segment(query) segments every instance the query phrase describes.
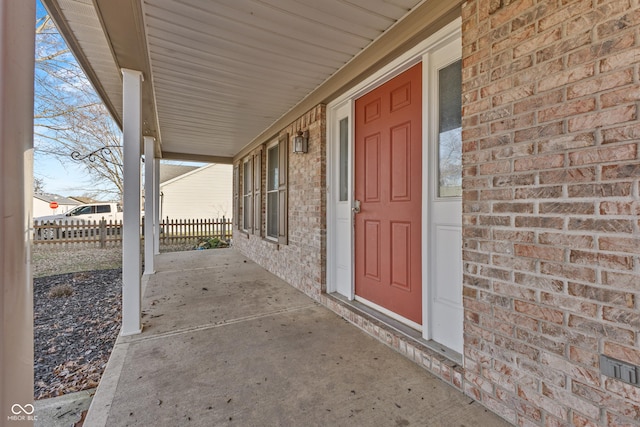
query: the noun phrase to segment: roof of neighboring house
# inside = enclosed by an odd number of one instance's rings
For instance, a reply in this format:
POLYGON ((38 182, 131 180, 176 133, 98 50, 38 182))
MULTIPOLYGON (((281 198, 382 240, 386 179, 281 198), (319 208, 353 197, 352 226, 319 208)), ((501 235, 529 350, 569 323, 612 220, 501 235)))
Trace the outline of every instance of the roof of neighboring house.
POLYGON ((76 199, 72 198, 63 197, 56 194, 44 193, 34 193, 34 197, 45 202, 49 203, 54 201, 60 204, 69 205, 77 205, 82 203, 76 199))
POLYGON ((86 204, 95 203, 100 202, 90 197, 84 197, 80 196, 76 197, 77 196, 73 196, 68 198, 75 200, 82 204, 86 204))
POLYGON ((162 186, 168 185, 185 178, 194 174, 199 173, 209 168, 216 166, 218 164, 212 164, 207 165, 199 167, 198 167, 183 174, 161 183, 162 186))
POLYGON ((159 170, 160 168, 160 183, 163 184, 176 178, 183 175, 193 171, 200 168, 196 166, 181 165, 167 164, 161 164, 159 170))

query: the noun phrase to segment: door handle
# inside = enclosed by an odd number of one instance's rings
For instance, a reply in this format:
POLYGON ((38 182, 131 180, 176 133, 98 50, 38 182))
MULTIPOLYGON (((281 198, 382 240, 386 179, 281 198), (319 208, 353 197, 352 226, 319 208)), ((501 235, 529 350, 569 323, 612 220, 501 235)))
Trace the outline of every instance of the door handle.
POLYGON ((353 213, 357 214, 360 213, 361 209, 361 202, 358 200, 354 200, 354 203, 352 209, 353 213))

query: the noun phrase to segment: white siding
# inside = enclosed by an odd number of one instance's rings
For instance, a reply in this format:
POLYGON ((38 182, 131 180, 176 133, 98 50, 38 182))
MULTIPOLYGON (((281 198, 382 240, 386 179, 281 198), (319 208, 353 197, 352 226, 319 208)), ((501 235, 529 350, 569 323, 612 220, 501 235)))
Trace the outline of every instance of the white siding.
POLYGON ((49 208, 49 202, 33 197, 33 217, 36 218, 42 216, 52 215, 65 213, 77 206, 77 204, 69 205, 63 204, 59 202, 59 206, 56 210, 49 208))
POLYGON ((160 185, 161 197, 161 212, 162 218, 179 219, 221 218, 223 216, 230 219, 232 215, 232 165, 213 164, 198 169, 176 178, 160 185))

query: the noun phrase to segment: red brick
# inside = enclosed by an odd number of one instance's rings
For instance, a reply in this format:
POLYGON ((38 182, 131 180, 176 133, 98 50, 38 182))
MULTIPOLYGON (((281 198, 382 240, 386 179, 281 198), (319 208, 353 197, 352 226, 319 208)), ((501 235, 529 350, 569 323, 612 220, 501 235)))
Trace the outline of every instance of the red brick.
POLYGON ((567 66, 572 67, 580 64, 596 62, 607 55, 625 50, 633 46, 635 42, 634 36, 632 32, 628 32, 612 39, 592 43, 590 46, 583 48, 569 54, 567 61, 567 66))
POLYGON ((594 66, 590 64, 583 64, 585 65, 580 65, 565 71, 544 77, 546 78, 540 81, 538 88, 540 92, 557 89, 557 88, 566 86, 568 84, 580 81, 586 78, 591 77, 595 74, 594 66))
MULTIPOLYGON (((585 198, 589 197, 599 199, 597 198, 614 197, 628 197, 631 193, 632 187, 630 183, 611 183, 613 184, 604 183, 602 184, 595 184, 573 185, 568 185, 568 197, 578 197, 585 198)), ((615 171, 611 169, 607 172, 615 173, 620 172, 619 168, 615 171)), ((608 168, 605 165, 603 169, 608 168)))
POLYGON ((572 328, 566 328, 565 326, 544 322, 542 321, 540 329, 543 334, 553 337, 560 337, 569 344, 574 345, 583 349, 595 352, 599 352, 599 339, 572 328))
POLYGON ((499 241, 527 242, 534 242, 534 233, 532 232, 517 230, 493 230, 492 235, 493 239, 499 241))
POLYGON ((535 291, 512 283, 506 282, 496 282, 493 286, 494 290, 498 293, 504 295, 532 302, 535 301, 535 291))
POLYGON ((603 354, 610 357, 636 365, 640 365, 640 348, 634 348, 628 347, 609 341, 605 341, 603 354))
POLYGON ((563 151, 592 146, 595 144, 595 138, 594 133, 589 132, 589 133, 576 134, 572 135, 565 135, 549 139, 548 141, 542 141, 538 143, 538 152, 542 153, 559 151, 563 151))
POLYGON ((548 306, 550 306, 573 312, 577 314, 594 317, 597 315, 598 306, 594 303, 583 301, 569 296, 546 292, 540 292, 540 302, 548 306))
POLYGON ((538 243, 567 247, 574 249, 578 248, 587 249, 593 249, 595 240, 592 236, 582 234, 569 234, 562 232, 543 232, 538 234, 538 243))
POLYGON ((602 60, 599 67, 601 72, 606 72, 627 68, 631 64, 635 63, 640 56, 640 47, 635 47, 635 48, 622 51, 607 57, 602 60))
POLYGON ((551 138, 563 134, 564 130, 564 126, 562 121, 558 121, 544 124, 521 130, 517 130, 514 134, 514 142, 522 142, 534 140, 551 138))
POLYGON ((506 227, 510 225, 511 221, 509 216, 481 216, 480 218, 479 225, 484 226, 499 226, 506 227))
POLYGON ((568 326, 572 327, 584 332, 589 335, 596 337, 604 336, 611 342, 616 342, 625 345, 633 345, 635 341, 635 334, 630 330, 617 327, 598 321, 587 319, 570 313, 569 317, 568 326))
POLYGON ((606 425, 610 427, 637 427, 638 423, 637 424, 638 416, 634 419, 630 418, 625 418, 619 415, 609 411, 606 411, 606 425))
POLYGON ((536 332, 533 332, 519 328, 516 328, 516 338, 528 344, 530 344, 544 350, 541 354, 541 359, 543 359, 545 354, 550 353, 561 356, 565 353, 565 342, 553 340, 536 332))
MULTIPOLYGON (((569 283, 568 287, 568 291, 570 295, 593 300, 611 305, 617 305, 630 308, 633 308, 635 299, 633 294, 615 291, 608 289, 574 283, 569 283)), ((612 312, 611 315, 620 314, 616 312, 612 312)), ((628 322, 621 322, 626 324, 628 322)))
POLYGON ((522 301, 514 301, 514 307, 516 311, 525 314, 534 318, 559 324, 563 323, 563 311, 553 309, 530 303, 522 301))
MULTIPOLYGON (((567 98, 571 99, 579 97, 591 95, 608 90, 627 85, 633 84, 633 68, 629 69, 607 74, 607 75, 579 82, 567 88, 567 98)), ((604 93, 601 98, 601 100, 614 98, 619 91, 604 93)), ((603 103, 601 108, 606 108, 612 106, 618 105, 622 102, 616 103, 603 103)), ((620 90, 630 92, 628 88, 620 90)), ((629 87, 632 89, 635 89, 634 85, 629 87)))
POLYGON ((637 119, 636 106, 632 105, 630 106, 624 106, 590 114, 587 114, 573 118, 568 120, 568 128, 569 132, 578 132, 599 127, 608 126, 618 123, 628 122, 637 119))
POLYGON ((601 252, 596 252, 577 250, 570 250, 570 262, 575 264, 594 265, 604 268, 623 270, 633 270, 633 259, 631 256, 627 256, 599 253, 601 252))
POLYGON ((602 278, 603 284, 610 286, 616 289, 627 289, 636 292, 638 291, 638 285, 640 282, 640 275, 633 273, 626 273, 607 271, 602 271, 602 278))
POLYGON ((547 397, 541 394, 535 388, 518 385, 518 394, 521 398, 538 406, 550 414, 562 419, 566 418, 567 410, 563 407, 561 403, 547 397))
POLYGON ((535 88, 533 84, 528 84, 526 85, 519 85, 497 95, 492 98, 492 105, 495 107, 503 105, 508 105, 514 102, 513 110, 514 114, 518 114, 546 104, 547 103, 556 103, 561 101, 563 95, 561 91, 557 91, 544 96, 533 98, 532 97, 535 93, 535 88))
POLYGON ((540 110, 538 113, 538 119, 540 123, 542 123, 572 116, 579 114, 595 111, 596 107, 596 102, 595 98, 586 98, 588 99, 583 99, 573 102, 568 102, 549 108, 540 110))
POLYGON ((593 386, 601 386, 600 374, 597 370, 573 364, 568 360, 555 354, 545 353, 541 353, 541 363, 551 368, 564 373, 570 376, 574 379, 593 386))
POLYGON ((618 34, 626 29, 636 26, 637 28, 637 23, 640 22, 640 10, 629 10, 628 13, 620 17, 617 17, 599 25, 595 28, 597 36, 601 39, 618 34))
POLYGON ((495 162, 487 163, 480 165, 479 173, 482 175, 493 175, 497 174, 510 172, 511 168, 511 165, 509 161, 499 161, 495 162))
POLYGON ((501 7, 492 7, 493 13, 490 9, 490 15, 491 28, 495 28, 509 21, 523 13, 533 6, 533 0, 521 0, 517 1, 503 0, 500 4, 501 7))
POLYGON ((590 31, 585 31, 581 33, 570 34, 572 36, 567 35, 560 41, 550 46, 541 48, 536 54, 536 62, 539 63, 559 57, 563 56, 569 52, 584 46, 591 44, 591 35, 590 31))
POLYGON ((492 133, 497 133, 511 130, 531 127, 534 123, 535 117, 533 113, 529 114, 524 114, 501 120, 497 121, 491 123, 490 128, 492 133))
POLYGON ((531 143, 519 144, 513 144, 505 147, 501 147, 497 149, 491 150, 492 157, 494 160, 510 158, 518 157, 522 157, 531 155, 534 151, 534 145, 535 144, 531 143))
POLYGON ((514 171, 518 171, 539 170, 557 168, 563 167, 565 159, 563 154, 556 154, 554 155, 531 157, 516 159, 514 163, 514 171))
POLYGON ((600 103, 602 108, 614 107, 619 105, 632 103, 637 101, 640 97, 640 90, 637 85, 633 85, 611 92, 600 95, 600 103))
MULTIPOLYGON (((605 388, 609 391, 633 402, 637 402, 640 406, 640 388, 633 386, 611 378, 607 378, 605 385, 605 388)), ((638 414, 640 414, 640 410, 638 410, 638 414)))
POLYGON ((548 397, 562 402, 566 405, 584 414, 593 419, 598 418, 600 413, 599 407, 585 400, 579 398, 567 391, 542 383, 542 393, 548 397))
POLYGON ((492 209, 492 213, 533 213, 533 203, 515 202, 513 203, 494 203, 492 209))
POLYGON ((640 124, 628 124, 626 125, 609 129, 603 130, 602 133, 603 144, 634 140, 640 139, 640 124))
POLYGON ((578 266, 569 264, 546 262, 542 262, 540 268, 541 273, 557 277, 568 279, 578 280, 586 282, 594 282, 596 277, 595 269, 590 266, 578 266))
POLYGON ((564 285, 562 280, 522 273, 523 272, 516 272, 514 275, 514 279, 515 283, 531 287, 535 289, 539 289, 548 291, 553 292, 559 292, 563 290, 564 285))
POLYGON ((572 417, 572 425, 576 427, 597 427, 598 423, 595 421, 590 420, 584 417, 580 414, 576 412, 573 412, 572 417))
POLYGON ((603 179, 625 179, 634 178, 640 175, 640 163, 635 162, 630 164, 614 165, 607 165, 602 167, 602 175, 603 179))
POLYGON ((640 206, 638 203, 631 201, 606 201, 600 203, 599 211, 601 215, 636 215, 640 214, 640 206))
POLYGON ((569 358, 574 362, 594 368, 599 370, 599 353, 591 351, 580 348, 570 344, 569 349, 569 358))
MULTIPOLYGON (((613 307, 603 307, 603 319, 619 324, 629 326, 636 330, 640 330, 640 312, 621 309, 613 307)), ((629 309, 633 309, 634 295, 632 294, 626 294, 626 300, 623 300, 629 309)))
POLYGON ((561 198, 563 195, 563 190, 561 186, 542 186, 538 187, 529 187, 517 188, 515 191, 515 199, 552 199, 561 198))
POLYGON ((522 174, 511 174, 507 175, 497 176, 493 178, 493 187, 505 187, 520 186, 533 185, 535 182, 535 174, 522 174))
POLYGON ((584 167, 580 168, 567 168, 560 170, 541 171, 539 174, 539 178, 540 184, 551 184, 566 183, 585 182, 594 181, 596 178, 596 171, 595 167, 584 167))
POLYGON ((573 152, 569 154, 570 164, 572 166, 580 166, 588 164, 599 164, 607 162, 630 160, 637 158, 637 144, 627 144, 625 145, 612 145, 601 148, 585 149, 573 152))
MULTIPOLYGON (((636 405, 627 403, 624 399, 611 393, 603 391, 601 388, 596 388, 577 381, 572 382, 572 392, 577 396, 590 400, 600 406, 610 409, 615 409, 615 411, 629 417, 636 418, 640 413, 639 411, 640 407, 636 405)), ((611 380, 607 379, 607 381, 614 381, 616 380, 611 380)))
POLYGON ((575 215, 592 215, 595 213, 594 202, 545 202, 539 204, 539 211, 541 214, 560 213, 575 215))
MULTIPOLYGON (((617 237, 602 236, 598 238, 598 243, 599 249, 604 251, 623 252, 634 254, 637 254, 640 250, 640 237, 617 237)), ((640 283, 640 276, 639 278, 639 285, 640 283)))
POLYGON ((568 230, 576 230, 591 231, 605 233, 625 233, 629 234, 633 232, 634 225, 632 221, 621 219, 591 219, 569 218, 568 230))
POLYGON ((538 259, 542 259, 556 261, 564 261, 564 249, 545 246, 514 244, 514 252, 516 256, 526 257, 538 259))
POLYGON ((541 228, 562 229, 564 224, 564 219, 560 217, 542 217, 538 216, 534 217, 518 216, 515 219, 515 226, 525 228, 541 228))
POLYGON ((592 3, 587 0, 580 0, 582 1, 573 2, 549 15, 541 18, 538 25, 543 30, 545 30, 569 21, 577 16, 582 17, 585 12, 589 11, 590 7, 592 3))
POLYGON ((514 58, 535 52, 542 46, 547 46, 556 42, 562 39, 562 28, 555 28, 557 29, 552 29, 536 36, 530 38, 514 47, 514 58))

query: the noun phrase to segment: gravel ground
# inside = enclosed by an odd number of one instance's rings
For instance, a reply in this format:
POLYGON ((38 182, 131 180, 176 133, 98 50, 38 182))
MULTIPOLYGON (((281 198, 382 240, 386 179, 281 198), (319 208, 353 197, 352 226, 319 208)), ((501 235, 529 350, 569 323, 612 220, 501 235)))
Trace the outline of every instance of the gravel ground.
POLYGON ((34 395, 36 399, 48 398, 72 392, 93 388, 97 386, 120 329, 121 317, 121 269, 115 269, 63 274, 34 279, 34 364, 35 384, 34 395))
MULTIPOLYGON (((94 246, 82 244, 66 245, 53 245, 41 244, 32 246, 32 262, 34 278, 75 272, 121 268, 122 262, 122 250, 121 245, 102 249, 94 246)), ((177 244, 175 245, 160 245, 160 253, 189 250, 193 248, 193 244, 177 244)))
MULTIPOLYGON (((34 343, 35 399, 41 399, 96 387, 99 381, 120 329, 121 291, 122 286, 121 271, 121 246, 103 249, 87 246, 55 246, 39 245, 32 248, 32 261, 34 280, 34 343)), ((161 246, 161 252, 168 252, 193 249, 191 245, 161 246)))

